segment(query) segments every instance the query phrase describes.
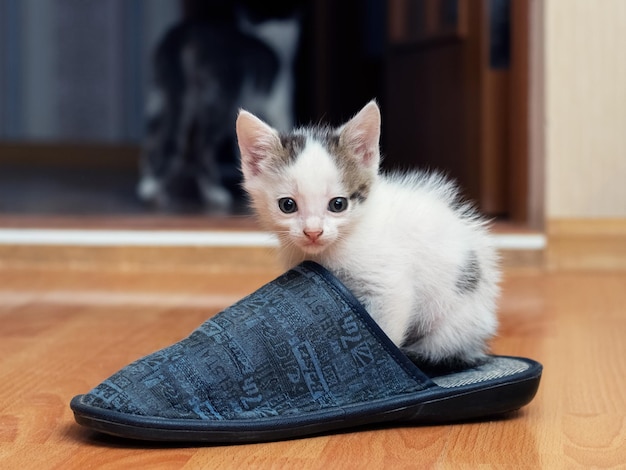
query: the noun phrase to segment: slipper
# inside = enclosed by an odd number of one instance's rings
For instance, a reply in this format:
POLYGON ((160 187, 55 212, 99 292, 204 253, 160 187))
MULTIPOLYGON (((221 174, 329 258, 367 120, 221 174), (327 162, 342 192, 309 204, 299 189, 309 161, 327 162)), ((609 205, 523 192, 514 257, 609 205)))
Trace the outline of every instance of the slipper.
POLYGON ((312 262, 304 262, 204 323, 188 337, 175 344, 128 365, 86 394, 74 397, 70 405, 79 424, 100 432, 127 438, 158 441, 224 443, 255 442, 286 439, 373 424, 412 425, 454 422, 489 418, 516 410, 530 402, 538 389, 543 366, 531 359, 491 355, 483 364, 468 369, 430 376, 420 370, 384 333, 350 292, 325 268, 312 262))

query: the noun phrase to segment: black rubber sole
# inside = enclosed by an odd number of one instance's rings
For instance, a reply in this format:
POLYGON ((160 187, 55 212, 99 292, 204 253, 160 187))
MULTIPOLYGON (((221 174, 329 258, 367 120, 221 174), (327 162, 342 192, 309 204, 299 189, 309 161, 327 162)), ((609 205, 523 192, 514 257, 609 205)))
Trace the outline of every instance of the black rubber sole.
POLYGON ((376 403, 325 412, 317 412, 311 417, 304 416, 273 418, 250 421, 226 422, 219 421, 207 423, 203 421, 162 419, 124 414, 83 405, 78 395, 70 402, 77 423, 99 432, 128 439, 176 443, 199 443, 232 444, 284 440, 360 428, 374 425, 397 426, 457 423, 482 419, 489 419, 508 414, 521 408, 530 402, 537 392, 541 376, 541 366, 538 364, 517 380, 452 389, 449 394, 438 387, 434 393, 426 393, 423 401, 414 404, 409 401, 395 400, 393 404, 385 403, 376 403))

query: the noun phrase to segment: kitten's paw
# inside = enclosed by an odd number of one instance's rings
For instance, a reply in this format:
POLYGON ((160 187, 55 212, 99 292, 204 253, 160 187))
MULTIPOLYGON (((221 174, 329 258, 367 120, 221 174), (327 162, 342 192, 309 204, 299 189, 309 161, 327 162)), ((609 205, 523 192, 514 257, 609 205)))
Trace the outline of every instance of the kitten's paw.
POLYGON ((165 190, 161 182, 152 176, 142 176, 137 186, 136 192, 139 199, 143 202, 154 206, 158 208, 163 208, 168 207, 170 203, 170 199, 165 190))
POLYGON ((151 176, 142 176, 137 186, 137 194, 140 199, 146 202, 150 202, 154 200, 162 190, 161 185, 158 180, 151 176))
POLYGON ((202 199, 206 207, 213 212, 226 213, 230 211, 233 205, 233 198, 230 192, 226 189, 220 186, 212 184, 199 183, 199 187, 202 199))
POLYGON ((401 349, 410 359, 421 367, 448 370, 452 370, 463 369, 481 364, 487 359, 487 343, 477 338, 469 339, 463 342, 440 341, 435 335, 425 335, 417 341, 411 344, 404 344, 401 349))
POLYGON ((436 360, 429 357, 425 357, 410 349, 401 349, 408 358, 420 368, 423 372, 432 377, 443 375, 463 370, 484 364, 487 360, 487 355, 482 353, 478 355, 464 355, 452 356, 436 360))

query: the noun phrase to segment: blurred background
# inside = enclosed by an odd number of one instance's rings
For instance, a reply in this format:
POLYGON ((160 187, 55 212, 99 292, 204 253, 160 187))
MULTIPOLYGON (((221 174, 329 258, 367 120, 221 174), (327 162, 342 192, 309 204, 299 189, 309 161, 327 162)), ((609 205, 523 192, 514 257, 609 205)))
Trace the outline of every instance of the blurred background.
POLYGON ((426 168, 443 170, 459 182, 465 194, 490 216, 539 227, 547 210, 557 216, 622 215, 626 205, 612 178, 624 169, 624 122, 623 59, 618 58, 625 39, 619 23, 626 18, 623 1, 606 1, 600 10, 587 1, 451 0, 301 0, 270 2, 238 0, 0 0, 0 215, 167 215, 246 214, 245 203, 240 191, 233 132, 235 111, 243 105, 279 128, 322 121, 339 125, 374 97, 382 105, 384 166, 388 169, 426 168), (607 165, 589 167, 587 197, 581 196, 568 172, 581 179, 565 159, 573 157, 581 170, 598 144, 594 136, 571 149, 565 140, 598 133, 603 132, 610 145, 593 154, 607 165), (592 123, 586 118, 572 120, 589 101, 592 111, 606 102, 609 114, 592 123), (550 115, 570 124, 557 136, 544 134, 550 115), (608 205, 602 198, 607 190, 611 195, 608 205), (588 80, 577 81, 583 69, 588 80))

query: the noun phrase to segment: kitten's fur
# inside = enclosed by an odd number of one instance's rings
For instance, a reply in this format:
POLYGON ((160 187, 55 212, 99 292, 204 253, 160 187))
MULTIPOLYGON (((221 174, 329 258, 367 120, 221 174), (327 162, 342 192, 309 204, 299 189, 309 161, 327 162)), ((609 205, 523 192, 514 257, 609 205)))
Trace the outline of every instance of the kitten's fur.
POLYGON ((237 135, 242 158, 244 186, 263 226, 276 233, 280 241, 280 254, 287 268, 307 259, 316 261, 330 270, 351 290, 394 343, 403 348, 408 355, 427 364, 444 365, 475 363, 483 358, 487 349, 486 342, 495 333, 497 322, 495 313, 499 274, 495 249, 483 221, 470 206, 460 202, 454 185, 437 174, 414 173, 385 175, 379 173, 380 112, 375 102, 370 102, 354 118, 338 129, 316 127, 299 129, 290 134, 282 135, 247 111, 241 111, 237 120, 237 135), (298 208, 291 213, 284 213, 278 204, 291 211, 295 207, 284 198, 290 198, 298 208), (335 198, 345 198, 347 209, 335 213, 329 208, 344 209, 344 200, 337 202, 335 198))

